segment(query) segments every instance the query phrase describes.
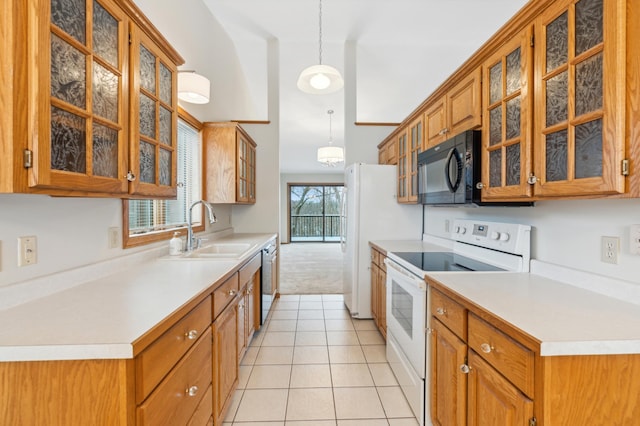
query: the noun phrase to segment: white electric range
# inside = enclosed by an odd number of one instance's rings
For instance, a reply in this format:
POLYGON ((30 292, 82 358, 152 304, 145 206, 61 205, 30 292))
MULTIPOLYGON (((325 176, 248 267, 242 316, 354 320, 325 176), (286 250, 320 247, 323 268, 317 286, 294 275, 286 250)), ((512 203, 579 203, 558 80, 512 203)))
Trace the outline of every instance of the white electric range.
POLYGON ((525 225, 458 219, 453 222, 452 249, 429 245, 429 251, 415 252, 388 252, 385 262, 387 266, 387 359, 420 425, 430 425, 429 400, 429 340, 427 336, 430 327, 429 290, 424 277, 430 272, 481 273, 486 271, 529 272, 531 226, 525 225))

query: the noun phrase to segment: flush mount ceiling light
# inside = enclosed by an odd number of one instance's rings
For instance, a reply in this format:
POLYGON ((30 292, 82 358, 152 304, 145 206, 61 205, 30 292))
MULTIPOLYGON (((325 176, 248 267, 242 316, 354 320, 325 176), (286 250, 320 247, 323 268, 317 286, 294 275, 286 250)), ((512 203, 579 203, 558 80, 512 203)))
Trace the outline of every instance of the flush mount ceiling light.
POLYGON ((335 68, 331 66, 322 64, 322 0, 319 0, 319 60, 318 65, 313 65, 303 70, 298 78, 297 85, 300 90, 306 93, 315 94, 324 94, 336 92, 343 87, 344 83, 343 79, 339 71, 335 68))
POLYGON ((205 77, 196 73, 192 70, 188 71, 178 71, 178 98, 183 101, 196 104, 205 104, 209 102, 210 96, 210 81, 205 77))
POLYGON ((318 149, 317 154, 317 161, 328 167, 335 167, 339 163, 344 162, 344 152, 342 147, 337 147, 332 145, 332 122, 331 117, 334 112, 333 110, 328 110, 327 112, 329 116, 329 139, 328 146, 325 146, 318 149))

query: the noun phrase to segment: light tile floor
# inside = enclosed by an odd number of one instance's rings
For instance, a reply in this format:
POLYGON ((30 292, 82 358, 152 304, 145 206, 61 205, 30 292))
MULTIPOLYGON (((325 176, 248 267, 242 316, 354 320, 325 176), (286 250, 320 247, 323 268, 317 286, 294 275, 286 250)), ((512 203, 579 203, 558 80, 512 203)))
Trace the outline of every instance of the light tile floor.
POLYGON ((255 336, 241 363, 238 385, 223 426, 416 426, 417 422, 386 360, 384 341, 372 320, 353 320, 344 306, 342 295, 282 295, 276 303, 268 321, 255 336))

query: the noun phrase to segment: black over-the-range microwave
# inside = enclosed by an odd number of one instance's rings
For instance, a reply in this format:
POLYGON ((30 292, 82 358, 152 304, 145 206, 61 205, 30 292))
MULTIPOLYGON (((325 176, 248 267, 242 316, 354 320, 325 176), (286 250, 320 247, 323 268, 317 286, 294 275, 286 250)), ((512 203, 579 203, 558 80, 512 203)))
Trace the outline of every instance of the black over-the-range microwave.
POLYGON ((453 137, 423 152, 418 154, 418 199, 422 204, 435 205, 503 206, 532 206, 533 202, 481 202, 481 190, 476 186, 481 180, 481 132, 476 130, 470 130, 453 137))

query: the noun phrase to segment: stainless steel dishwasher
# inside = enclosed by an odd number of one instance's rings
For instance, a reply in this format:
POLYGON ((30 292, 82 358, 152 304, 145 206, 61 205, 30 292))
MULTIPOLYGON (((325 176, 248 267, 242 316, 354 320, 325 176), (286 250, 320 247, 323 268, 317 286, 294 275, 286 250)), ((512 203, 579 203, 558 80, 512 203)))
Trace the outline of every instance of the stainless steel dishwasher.
POLYGON ((274 299, 277 288, 277 278, 276 274, 277 268, 277 246, 275 240, 272 240, 266 247, 262 249, 261 285, 261 303, 260 307, 261 311, 261 326, 265 322, 274 299))

